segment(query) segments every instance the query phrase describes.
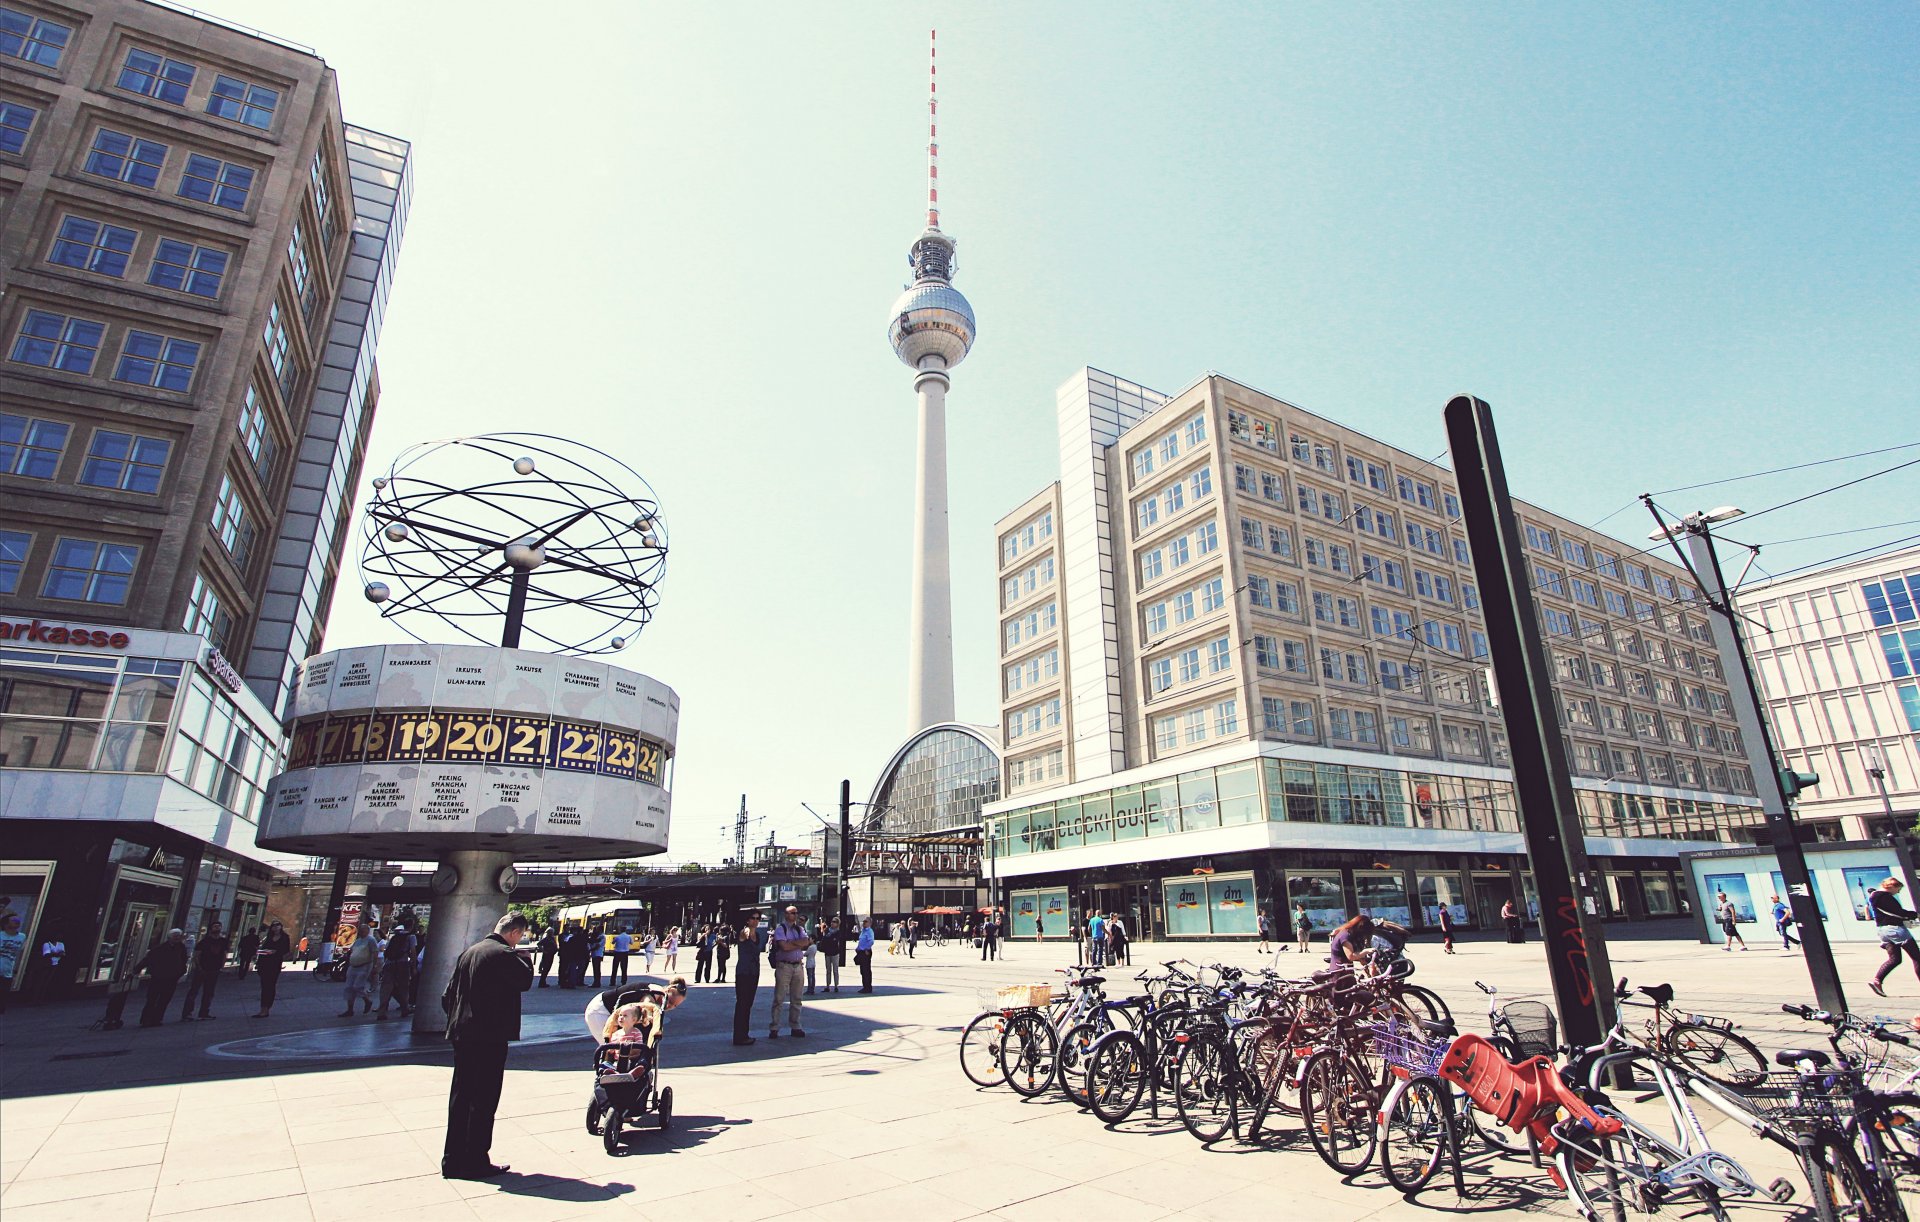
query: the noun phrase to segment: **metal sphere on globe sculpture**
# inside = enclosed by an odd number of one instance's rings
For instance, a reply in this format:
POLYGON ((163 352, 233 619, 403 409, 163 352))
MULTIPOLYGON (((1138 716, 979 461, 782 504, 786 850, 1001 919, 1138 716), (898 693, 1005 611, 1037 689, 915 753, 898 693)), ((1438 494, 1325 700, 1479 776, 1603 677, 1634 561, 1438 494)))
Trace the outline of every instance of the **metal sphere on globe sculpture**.
POLYGON ((373 480, 361 561, 368 599, 412 638, 428 644, 425 620, 430 616, 477 643, 519 646, 521 633, 560 653, 591 654, 620 650, 651 620, 669 549, 658 500, 646 480, 624 463, 584 443, 545 434, 507 433, 458 438, 414 446, 401 454, 386 474, 373 480))

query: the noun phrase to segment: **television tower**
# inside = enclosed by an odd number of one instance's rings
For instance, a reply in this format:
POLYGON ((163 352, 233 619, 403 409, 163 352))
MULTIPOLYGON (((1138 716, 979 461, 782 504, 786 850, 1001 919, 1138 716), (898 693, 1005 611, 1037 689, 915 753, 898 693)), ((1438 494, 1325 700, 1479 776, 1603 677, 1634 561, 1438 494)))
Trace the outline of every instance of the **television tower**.
POLYGON ((966 357, 977 333, 973 311, 964 296, 953 287, 955 241, 939 228, 937 113, 937 33, 930 33, 930 66, 927 227, 909 249, 914 280, 893 306, 888 335, 896 355, 913 371, 918 403, 916 502, 910 644, 909 733, 954 719, 951 592, 946 467, 945 395, 950 385, 949 371, 966 357))

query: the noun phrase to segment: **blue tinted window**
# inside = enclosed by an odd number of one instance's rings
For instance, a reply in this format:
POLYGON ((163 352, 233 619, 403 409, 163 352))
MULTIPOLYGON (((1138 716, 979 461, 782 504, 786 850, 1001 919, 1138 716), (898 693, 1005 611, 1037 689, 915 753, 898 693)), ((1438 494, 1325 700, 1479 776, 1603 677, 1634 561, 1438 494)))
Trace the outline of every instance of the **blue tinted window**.
POLYGON ((0 473, 18 475, 41 479, 53 479, 69 433, 67 424, 6 413, 0 415, 0 473))
POLYGON ((1897 577, 1886 580, 1884 588, 1888 605, 1891 611, 1893 620, 1898 623, 1914 622, 1916 616, 1914 602, 1902 580, 1897 577))
POLYGON ((38 112, 31 108, 10 102, 0 102, 0 152, 18 155, 23 154, 27 139, 38 112))
POLYGON ((1914 673, 1909 661, 1899 633, 1887 632, 1880 635, 1880 640, 1892 677, 1907 677, 1914 673))
POLYGON ((181 197, 236 210, 245 209, 254 174, 251 169, 194 153, 188 157, 178 192, 181 197))
POLYGON ((200 351, 200 345, 190 341, 130 329, 114 377, 118 381, 183 392, 189 388, 200 351))
POLYGON ((1920 733, 1920 685, 1912 684, 1899 685, 1898 692, 1909 727, 1913 732, 1920 733))
POLYGON ((68 26, 24 13, 9 7, 0 6, 0 53, 48 68, 57 67, 63 51, 73 32, 68 26))
POLYGON ((42 592, 42 597, 120 605, 126 602, 131 578, 138 556, 138 549, 133 546, 67 538, 57 540, 42 592))
POLYGON ((239 122, 265 130, 270 127, 279 96, 276 90, 222 75, 217 76, 208 102, 207 113, 239 122))
POLYGON ((25 532, 0 530, 0 594, 12 594, 17 592, 31 537, 25 532))
POLYGON ((230 260, 226 252, 171 239, 161 239, 157 245, 148 281, 150 285, 184 292, 215 299, 219 294, 223 276, 230 260))
POLYGON ((196 73, 194 66, 131 47, 117 81, 118 88, 175 105, 183 105, 196 73))
POLYGON ((104 331, 104 325, 86 320, 70 318, 43 311, 28 310, 11 356, 14 361, 83 374, 90 374, 104 331))
POLYGON ((158 493, 170 449, 170 441, 103 429, 95 431, 80 477, 80 483, 146 494, 158 493))
POLYGON ((123 276, 137 236, 133 230, 69 215, 64 219, 49 256, 49 262, 119 278, 123 276))
POLYGON ((160 169, 166 158, 167 146, 104 128, 97 132, 85 162, 86 172, 149 189, 157 184, 160 169))

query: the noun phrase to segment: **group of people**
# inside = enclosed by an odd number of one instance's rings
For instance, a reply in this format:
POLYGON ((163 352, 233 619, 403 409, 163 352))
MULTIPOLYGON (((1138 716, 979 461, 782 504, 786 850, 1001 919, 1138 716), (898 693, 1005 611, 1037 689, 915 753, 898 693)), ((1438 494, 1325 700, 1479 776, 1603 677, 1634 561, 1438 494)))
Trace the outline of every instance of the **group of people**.
POLYGON ((237 957, 236 978, 243 978, 251 968, 259 976, 260 1006, 254 1017, 269 1017, 276 998, 280 972, 293 953, 290 938, 279 920, 270 921, 264 934, 251 929, 240 938, 237 948, 216 919, 192 938, 176 927, 109 986, 107 1012, 99 1025, 108 1030, 121 1028, 128 997, 140 975, 145 974, 145 999, 138 1022, 141 1027, 160 1027, 183 979, 187 984, 179 1022, 216 1019, 212 1009, 218 986, 230 955, 237 957))
MULTIPOLYGON (((1087 962, 1095 967, 1131 964, 1130 951, 1131 939, 1124 920, 1117 912, 1094 911, 1086 921, 1086 944, 1087 962)), ((1044 930, 1037 935, 1044 942, 1044 930)), ((1040 927, 1040 918, 1036 916, 1036 927, 1040 927)))
POLYGON ((402 1018, 411 1015, 415 1007, 418 983, 424 967, 425 943, 404 919, 396 924, 382 936, 364 917, 356 924, 354 941, 345 949, 345 1008, 339 1017, 354 1017, 356 1000, 360 1005, 361 1016, 373 1011, 373 1002, 378 999, 377 1020, 387 1020, 391 1004, 402 1018))

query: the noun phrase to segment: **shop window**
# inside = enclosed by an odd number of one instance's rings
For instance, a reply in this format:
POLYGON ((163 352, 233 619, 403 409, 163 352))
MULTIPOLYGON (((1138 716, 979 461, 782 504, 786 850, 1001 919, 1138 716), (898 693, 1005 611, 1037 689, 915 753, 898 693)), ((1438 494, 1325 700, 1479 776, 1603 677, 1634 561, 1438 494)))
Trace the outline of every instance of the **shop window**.
POLYGON ((1397 871, 1356 870, 1354 874, 1357 905, 1361 912, 1378 920, 1390 920, 1404 925, 1410 924, 1411 916, 1403 875, 1397 871))
POLYGON ((1341 874, 1337 871, 1291 871, 1286 875, 1287 905, 1290 921, 1296 907, 1304 907, 1320 941, 1324 942, 1329 930, 1345 922, 1348 917, 1341 874))

